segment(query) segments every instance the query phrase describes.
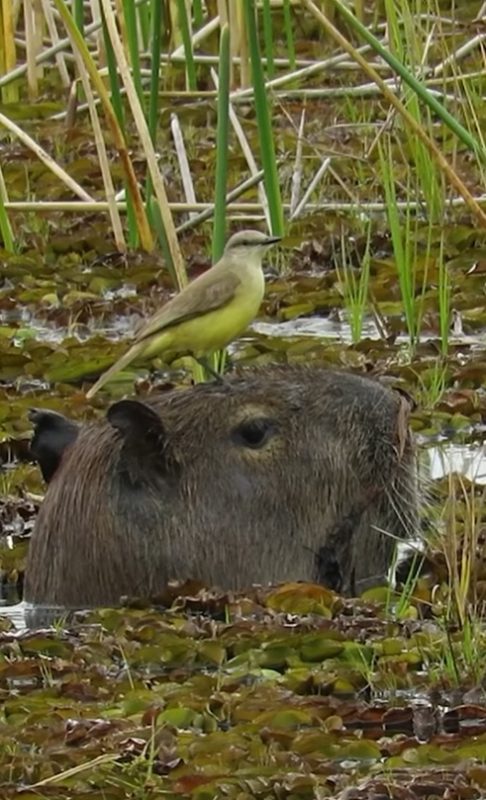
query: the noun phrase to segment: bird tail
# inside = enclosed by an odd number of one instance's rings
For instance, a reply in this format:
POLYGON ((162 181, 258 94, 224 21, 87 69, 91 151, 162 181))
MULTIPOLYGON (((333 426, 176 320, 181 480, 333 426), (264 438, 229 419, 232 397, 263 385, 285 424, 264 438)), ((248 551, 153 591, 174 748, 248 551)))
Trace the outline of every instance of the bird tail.
POLYGON ((103 387, 108 382, 120 371, 133 361, 146 347, 146 342, 141 342, 136 344, 135 344, 125 353, 105 372, 99 378, 86 394, 86 399, 91 399, 99 389, 103 387))

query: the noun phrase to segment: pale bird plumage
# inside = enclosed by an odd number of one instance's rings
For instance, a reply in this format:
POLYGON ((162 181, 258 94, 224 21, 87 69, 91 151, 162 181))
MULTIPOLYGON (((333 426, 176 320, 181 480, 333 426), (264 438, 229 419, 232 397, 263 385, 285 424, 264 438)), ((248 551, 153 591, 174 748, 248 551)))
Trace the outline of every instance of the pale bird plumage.
POLYGON ((108 381, 137 358, 151 358, 158 356, 168 363, 178 356, 191 355, 200 358, 224 347, 244 331, 257 314, 264 294, 264 277, 262 269, 262 260, 268 248, 279 241, 281 237, 271 237, 253 229, 234 233, 228 240, 221 259, 206 272, 194 280, 137 329, 132 346, 96 382, 87 393, 87 398, 91 398, 108 381))

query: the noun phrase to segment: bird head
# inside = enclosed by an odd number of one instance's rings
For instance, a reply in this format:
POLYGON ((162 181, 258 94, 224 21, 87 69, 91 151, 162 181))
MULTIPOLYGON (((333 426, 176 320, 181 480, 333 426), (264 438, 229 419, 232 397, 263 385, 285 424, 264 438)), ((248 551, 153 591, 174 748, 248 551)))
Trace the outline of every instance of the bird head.
POLYGON ((282 237, 278 236, 269 236, 256 230, 243 230, 232 235, 227 241, 224 252, 228 256, 240 258, 244 257, 249 258, 256 256, 261 258, 268 248, 280 241, 282 237))

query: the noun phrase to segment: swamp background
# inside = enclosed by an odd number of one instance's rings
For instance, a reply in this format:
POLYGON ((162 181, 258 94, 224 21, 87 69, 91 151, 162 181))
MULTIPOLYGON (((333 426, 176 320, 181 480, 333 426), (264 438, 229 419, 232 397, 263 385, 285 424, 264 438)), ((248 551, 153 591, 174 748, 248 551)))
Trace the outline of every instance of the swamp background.
POLYGON ((44 487, 38 469, 28 460, 28 407, 47 406, 76 419, 94 419, 141 378, 141 393, 173 379, 189 382, 191 373, 135 365, 88 405, 83 394, 90 380, 116 358, 137 321, 160 306, 178 285, 205 269, 218 256, 227 233, 239 226, 260 226, 285 235, 285 244, 268 270, 266 297, 258 321, 230 350, 232 368, 297 360, 381 375, 412 394, 417 403, 412 422, 420 447, 424 488, 424 529, 434 530, 431 573, 395 593, 383 588, 346 602, 319 586, 291 585, 234 596, 194 585, 171 587, 161 599, 170 610, 134 607, 83 614, 69 629, 17 632, 7 614, 0 625, 0 794, 6 798, 262 798, 478 798, 486 796, 486 714, 482 568, 486 343, 485 83, 486 8, 476 0, 282 1, 121 0, 114 2, 4 0, 0 5, 0 560, 4 601, 17 601, 30 532, 44 487))

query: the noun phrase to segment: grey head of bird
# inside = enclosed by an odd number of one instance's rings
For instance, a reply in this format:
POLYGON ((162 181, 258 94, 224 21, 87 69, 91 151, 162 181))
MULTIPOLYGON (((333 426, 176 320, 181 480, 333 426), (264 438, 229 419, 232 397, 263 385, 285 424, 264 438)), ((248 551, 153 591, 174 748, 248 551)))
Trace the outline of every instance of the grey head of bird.
POLYGON ((224 251, 224 256, 238 259, 259 257, 257 258, 261 259, 268 248, 280 241, 282 237, 278 236, 269 236, 257 230, 242 230, 232 235, 227 242, 224 251))

